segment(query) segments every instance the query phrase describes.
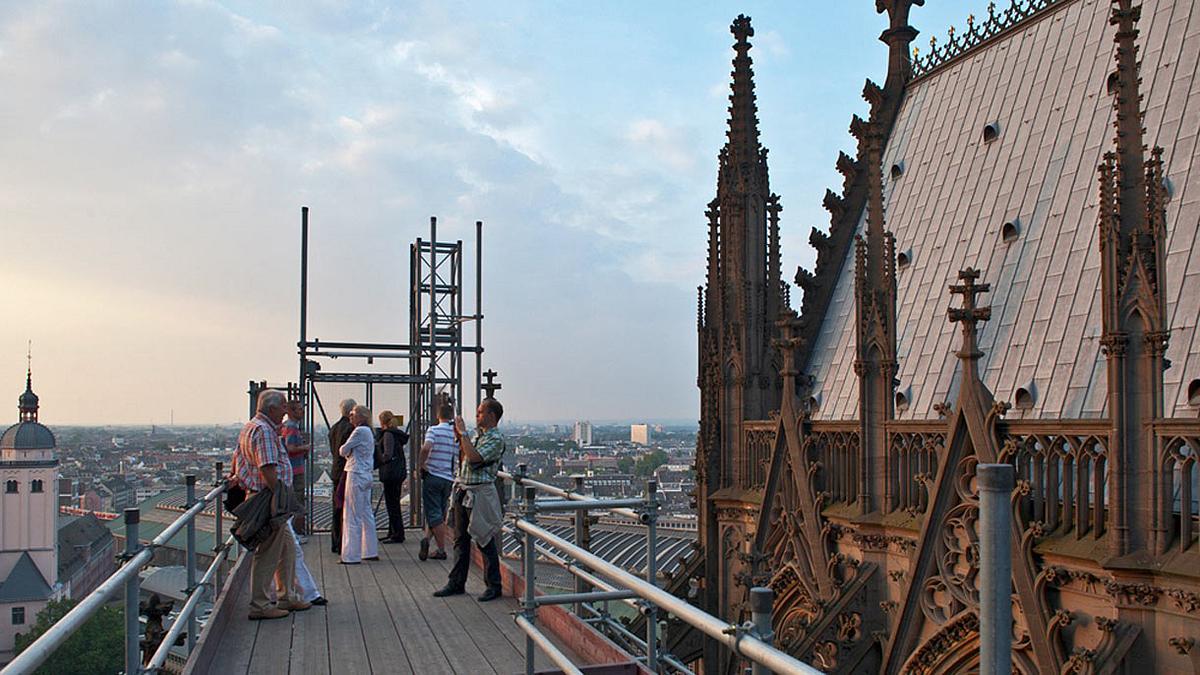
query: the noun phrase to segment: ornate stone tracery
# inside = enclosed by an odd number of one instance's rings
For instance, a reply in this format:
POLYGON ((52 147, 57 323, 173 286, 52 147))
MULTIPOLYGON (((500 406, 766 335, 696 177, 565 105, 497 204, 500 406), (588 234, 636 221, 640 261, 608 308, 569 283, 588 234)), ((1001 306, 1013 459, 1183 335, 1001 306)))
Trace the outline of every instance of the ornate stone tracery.
MULTIPOLYGON (((851 121, 858 152, 836 159, 844 186, 822 199, 832 221, 827 233, 814 229, 809 239, 818 255, 814 271, 797 270, 796 283, 805 291, 799 316, 790 310, 784 292, 770 314, 754 313, 755 277, 748 279, 743 254, 754 244, 725 225, 749 213, 764 214, 763 260, 768 278, 778 271, 778 201, 765 188, 765 153, 733 145, 758 136, 746 123, 749 21, 735 22, 734 97, 717 198, 710 206, 709 284, 700 291, 702 447, 713 472, 697 470, 706 514, 719 534, 722 578, 711 599, 731 621, 743 620, 749 586, 765 582, 776 591, 775 630, 783 648, 829 672, 956 673, 978 668, 978 497, 973 475, 979 462, 1010 462, 1019 478, 1012 500, 1014 670, 1023 673, 1107 672, 1126 659, 1151 659, 1169 669, 1187 661, 1165 662, 1163 645, 1150 645, 1139 624, 1149 612, 1171 626, 1170 654, 1193 659, 1192 634, 1200 630, 1200 517, 1196 505, 1200 428, 1196 422, 1163 418, 1163 372, 1171 331, 1166 304, 1165 168, 1161 149, 1144 150, 1136 42, 1138 10, 1129 0, 1111 0, 1116 49, 1114 149, 1098 167, 1097 237, 1101 263, 1103 329, 1095 337, 1107 375, 1107 413, 1097 418, 1062 420, 1034 418, 996 400, 980 376, 979 324, 992 315, 977 299, 991 289, 977 269, 964 269, 950 291, 962 300, 946 314, 963 331, 951 400, 933 406, 936 419, 908 420, 894 406, 902 357, 898 351, 896 241, 884 224, 883 157, 901 97, 914 74, 908 46, 917 33, 906 22, 915 0, 878 0, 877 9, 888 14, 889 75, 883 87, 868 81, 862 90, 871 114, 851 121), (852 279, 854 353, 841 363, 857 377, 858 419, 814 420, 823 396, 854 400, 855 393, 818 391, 805 371, 838 279, 852 279), (747 391, 778 392, 777 407, 751 416, 747 411, 747 391), (765 343, 757 372, 749 356, 765 343), (746 165, 733 172, 734 155, 744 157, 746 165), (769 317, 770 328, 746 330, 769 317), (741 191, 761 190, 748 202, 741 191)), ((1023 22, 1052 14, 1072 0, 1015 0, 920 60, 915 75, 926 75, 1023 22)), ((723 674, 738 669, 736 659, 706 654, 723 674)), ((989 269, 998 292, 1007 292, 1004 272, 989 269)))

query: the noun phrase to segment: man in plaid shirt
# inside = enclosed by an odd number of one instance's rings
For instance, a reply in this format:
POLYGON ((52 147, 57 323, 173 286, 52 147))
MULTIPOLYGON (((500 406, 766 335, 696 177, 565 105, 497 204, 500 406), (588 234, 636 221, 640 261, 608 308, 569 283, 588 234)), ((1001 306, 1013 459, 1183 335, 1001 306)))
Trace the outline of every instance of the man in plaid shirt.
POLYGON ((498 400, 489 397, 483 400, 476 411, 477 428, 474 440, 468 438, 464 419, 455 417, 455 435, 462 459, 451 497, 451 521, 454 534, 455 559, 446 586, 434 592, 435 598, 464 594, 471 555, 471 544, 473 539, 483 555, 486 590, 478 599, 482 602, 494 600, 502 595, 498 540, 503 517, 503 510, 495 482, 506 447, 504 436, 496 429, 503 414, 503 408, 498 400))
MULTIPOLYGON (((272 516, 283 515, 289 508, 289 484, 291 480, 291 464, 279 438, 279 428, 285 414, 286 396, 278 390, 265 390, 258 395, 256 416, 245 424, 239 436, 238 447, 233 457, 234 477, 247 490, 247 499, 254 493, 269 489, 272 494, 272 516)), ((253 620, 284 618, 291 611, 303 611, 312 605, 295 596, 294 585, 295 559, 294 540, 288 527, 277 525, 273 517, 270 535, 254 551, 251 563, 251 594, 249 618, 253 620), (278 603, 272 604, 267 593, 268 584, 277 580, 278 603)))

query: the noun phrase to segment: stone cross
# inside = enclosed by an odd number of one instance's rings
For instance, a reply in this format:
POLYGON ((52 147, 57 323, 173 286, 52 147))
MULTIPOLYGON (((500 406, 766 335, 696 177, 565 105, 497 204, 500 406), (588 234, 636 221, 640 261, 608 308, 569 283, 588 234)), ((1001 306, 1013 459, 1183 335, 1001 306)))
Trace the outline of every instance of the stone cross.
POLYGON ((965 283, 949 285, 950 293, 964 296, 962 308, 948 307, 947 314, 950 322, 963 324, 963 349, 957 354, 962 358, 977 358, 982 356, 977 343, 977 322, 991 319, 991 306, 981 307, 977 304, 978 294, 990 291, 990 284, 975 284, 981 273, 977 270, 969 267, 959 272, 958 278, 965 283))
POLYGON ((780 337, 772 341, 772 345, 780 350, 782 360, 781 375, 785 377, 797 375, 795 360, 795 350, 803 344, 803 338, 796 336, 797 321, 794 315, 786 311, 781 313, 781 317, 776 323, 780 330, 780 337))
POLYGON ((502 385, 494 381, 494 378, 498 375, 494 370, 490 369, 482 374, 486 378, 486 382, 481 385, 485 392, 485 398, 494 398, 495 391, 501 389, 502 385))

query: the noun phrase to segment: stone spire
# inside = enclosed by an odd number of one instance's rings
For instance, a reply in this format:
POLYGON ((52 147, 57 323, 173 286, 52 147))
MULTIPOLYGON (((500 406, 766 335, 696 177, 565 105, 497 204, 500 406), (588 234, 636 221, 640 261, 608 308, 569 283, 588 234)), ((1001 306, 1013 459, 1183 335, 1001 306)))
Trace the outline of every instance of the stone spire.
MULTIPOLYGON (((781 209, 778 196, 770 192, 766 150, 760 142, 749 39, 755 34, 749 18, 743 15, 735 19, 730 28, 735 39, 727 139, 718 156, 717 194, 706 208, 708 255, 706 279, 698 298, 698 386, 700 390, 700 421, 696 455, 696 502, 700 540, 709 576, 698 604, 713 613, 721 614, 734 594, 733 581, 714 574, 723 564, 715 499, 731 490, 741 494, 763 489, 764 480, 746 442, 745 421, 766 419, 780 406, 782 381, 779 364, 789 355, 777 356, 775 341, 780 331, 775 322, 788 305, 781 276, 779 217, 781 209)), ((705 652, 705 664, 721 664, 715 642, 705 652)))
POLYGON ((19 398, 19 420, 22 422, 37 422, 39 405, 39 397, 32 391, 31 372, 31 349, 27 355, 27 376, 26 389, 19 398))
MULTIPOLYGON (((701 332, 710 331, 706 340, 702 338, 702 353, 721 354, 746 385, 745 395, 738 394, 748 419, 762 419, 778 405, 778 374, 772 358, 771 342, 775 333, 774 321, 783 307, 783 292, 780 265, 779 198, 770 191, 766 149, 760 145, 749 38, 755 35, 749 17, 738 15, 729 28, 735 38, 727 140, 719 155, 717 194, 705 212, 708 223, 708 257, 701 332)), ((715 364, 701 364, 703 370, 715 364)), ((732 380, 725 386, 736 386, 732 380)))
POLYGON ((745 163, 755 163, 759 161, 760 148, 756 100, 753 78, 752 60, 748 53, 752 46, 747 39, 755 35, 749 16, 739 15, 730 26, 736 41, 733 47, 736 53, 733 64, 729 114, 729 128, 727 134, 727 159, 736 166, 745 163))
POLYGON ((1115 151, 1108 152, 1099 168, 1099 237, 1102 291, 1102 345, 1107 362, 1108 408, 1112 425, 1109 450, 1112 457, 1113 493, 1112 521, 1116 536, 1110 538, 1115 556, 1136 555, 1128 561, 1135 566, 1146 562, 1138 556, 1165 552, 1170 539, 1167 520, 1154 506, 1150 477, 1156 470, 1157 440, 1143 429, 1163 413, 1163 373, 1169 333, 1164 292, 1166 233, 1164 204, 1166 199, 1161 148, 1154 148, 1147 160, 1144 139, 1136 25, 1142 9, 1130 0, 1112 0, 1110 23, 1116 27, 1116 76, 1113 106, 1115 110, 1115 151))
POLYGON ((882 163, 883 148, 891 122, 884 119, 888 99, 883 89, 869 80, 864 85, 863 97, 871 105, 871 113, 866 121, 854 115, 849 129, 859 143, 860 170, 865 173, 866 192, 865 199, 867 225, 865 235, 856 236, 855 275, 856 344, 855 371, 859 379, 859 419, 861 436, 859 471, 858 501, 863 514, 879 508, 886 512, 893 506, 892 481, 886 480, 887 444, 886 422, 895 417, 895 375, 898 369, 896 332, 897 320, 897 293, 894 237, 885 227, 882 163))

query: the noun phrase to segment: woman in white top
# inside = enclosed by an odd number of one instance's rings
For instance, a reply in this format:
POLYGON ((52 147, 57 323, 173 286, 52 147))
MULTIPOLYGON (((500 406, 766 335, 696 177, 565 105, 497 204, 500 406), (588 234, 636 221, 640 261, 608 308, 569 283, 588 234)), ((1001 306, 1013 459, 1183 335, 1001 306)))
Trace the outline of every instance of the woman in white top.
POLYGON ((364 406, 359 405, 354 407, 349 416, 349 420, 355 427, 349 438, 339 450, 339 454, 347 460, 345 467, 346 477, 344 519, 342 531, 341 564, 357 564, 364 560, 378 560, 376 522, 370 501, 372 481, 375 441, 371 427, 372 415, 370 410, 364 406))

